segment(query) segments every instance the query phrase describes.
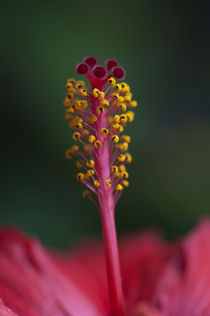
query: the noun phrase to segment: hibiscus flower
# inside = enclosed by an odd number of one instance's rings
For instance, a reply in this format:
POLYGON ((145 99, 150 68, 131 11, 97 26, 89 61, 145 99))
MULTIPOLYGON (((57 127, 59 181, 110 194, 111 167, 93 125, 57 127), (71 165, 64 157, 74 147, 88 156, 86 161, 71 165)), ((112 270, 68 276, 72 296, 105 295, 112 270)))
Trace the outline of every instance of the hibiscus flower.
POLYGON ((66 158, 71 159, 75 154, 81 158, 75 163, 78 168, 83 170, 77 174, 76 179, 88 188, 83 193, 83 197, 87 198, 98 208, 101 218, 104 246, 90 244, 71 252, 63 253, 46 252, 37 240, 29 238, 17 230, 13 229, 0 230, 0 315, 41 316, 148 316, 210 315, 209 245, 210 225, 209 220, 203 221, 194 232, 185 239, 173 245, 166 244, 159 235, 151 231, 134 236, 125 238, 118 246, 115 224, 115 206, 123 192, 129 184, 128 179, 129 175, 125 165, 133 160, 127 149, 131 140, 129 135, 120 135, 128 123, 133 121, 134 113, 126 108, 134 109, 138 103, 133 100, 129 85, 125 82, 117 83, 116 80, 122 80, 125 75, 124 69, 118 64, 116 60, 110 59, 106 61, 106 67, 98 65, 96 57, 88 57, 76 67, 78 73, 87 77, 91 87, 89 91, 84 81, 69 79, 66 84, 67 94, 63 104, 66 109, 65 119, 68 123, 70 128, 74 129, 73 138, 80 145, 74 145, 66 151, 66 158))
MULTIPOLYGON (((36 239, 28 237, 16 229, 5 229, 0 231, 0 298, 0 316, 7 316, 23 315, 28 316, 84 316, 110 316, 109 300, 104 261, 103 248, 100 244, 89 244, 64 253, 47 252, 36 239)), ((126 304, 128 308, 128 315, 143 316, 162 315, 166 316, 193 315, 210 315, 210 276, 209 272, 210 252, 210 220, 204 219, 186 238, 171 245, 163 241, 159 235, 152 232, 146 232, 133 236, 128 236, 120 241, 120 255, 126 304)))

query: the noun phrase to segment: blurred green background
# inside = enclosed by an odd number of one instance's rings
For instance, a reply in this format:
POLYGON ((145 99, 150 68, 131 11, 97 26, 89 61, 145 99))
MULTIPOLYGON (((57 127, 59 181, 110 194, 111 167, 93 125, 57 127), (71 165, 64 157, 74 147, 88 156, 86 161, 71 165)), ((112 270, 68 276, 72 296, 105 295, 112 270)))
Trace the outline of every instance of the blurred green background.
POLYGON ((39 1, 5 1, 1 6, 1 24, 2 37, 0 57, 2 62, 1 71, 1 190, 0 225, 17 225, 27 232, 38 236, 47 245, 61 247, 80 238, 100 235, 100 222, 98 214, 90 202, 81 197, 83 187, 75 181, 76 170, 74 162, 65 160, 64 152, 72 143, 71 132, 64 121, 64 109, 61 105, 66 93, 64 87, 67 78, 75 76, 75 65, 88 55, 97 56, 101 64, 108 58, 116 58, 127 71, 126 81, 131 85, 134 96, 139 102, 134 123, 128 127, 128 133, 133 137, 130 149, 134 159, 129 168, 131 185, 123 195, 116 209, 118 231, 122 233, 136 231, 147 226, 157 227, 169 238, 183 234, 194 225, 199 216, 210 212, 210 60, 210 8, 209 1, 151 1, 147 0, 133 1, 39 1))

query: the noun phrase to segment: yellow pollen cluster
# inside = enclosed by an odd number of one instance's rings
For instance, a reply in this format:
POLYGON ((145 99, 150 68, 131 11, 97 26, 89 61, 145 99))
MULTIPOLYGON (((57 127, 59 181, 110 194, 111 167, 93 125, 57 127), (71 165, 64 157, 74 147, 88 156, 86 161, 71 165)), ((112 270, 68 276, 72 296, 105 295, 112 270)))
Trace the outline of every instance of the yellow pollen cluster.
POLYGON ((76 177, 77 181, 82 182, 83 182, 83 181, 85 177, 83 173, 78 173, 76 177))
POLYGON ((116 165, 113 165, 111 168, 112 173, 114 173, 118 172, 119 169, 118 168, 116 165))
POLYGON ((98 115, 102 114, 105 110, 106 109, 102 106, 98 106, 96 110, 98 115))
POLYGON ((122 191, 123 190, 123 186, 121 184, 117 184, 116 189, 116 191, 122 191))
POLYGON ((87 186, 89 190, 83 191, 83 197, 87 197, 92 200, 91 192, 97 195, 104 190, 109 190, 106 192, 112 192, 116 197, 121 195, 124 188, 129 186, 128 180, 129 175, 126 169, 125 164, 131 163, 133 157, 127 152, 131 138, 127 135, 119 136, 124 130, 127 124, 133 121, 135 116, 133 111, 127 110, 137 107, 137 102, 133 100, 129 85, 125 82, 118 83, 114 77, 109 77, 103 87, 98 84, 89 91, 88 90, 84 81, 80 80, 68 79, 65 87, 67 91, 63 104, 65 108, 65 119, 68 123, 69 128, 74 130, 72 137, 74 141, 81 143, 80 147, 75 145, 65 151, 65 155, 67 159, 71 159, 73 155, 77 155, 81 157, 76 162, 76 167, 85 172, 79 172, 76 176, 76 180, 87 186), (100 159, 104 159, 104 164, 108 163, 108 174, 103 178, 99 169, 104 167, 103 162, 99 164, 100 159))
POLYGON ((96 114, 95 116, 94 114, 90 116, 89 122, 92 124, 96 122, 97 120, 96 114))
POLYGON ((90 143, 94 143, 96 139, 97 138, 93 135, 90 135, 89 137, 89 141, 90 143))
POLYGON ((101 101, 101 106, 108 107, 109 105, 109 101, 105 99, 104 99, 102 100, 101 101))
POLYGON ((97 140, 94 142, 94 144, 95 148, 99 148, 103 146, 102 145, 101 141, 97 140))
POLYGON ((109 134, 109 130, 106 128, 102 128, 100 132, 101 135, 103 136, 107 136, 109 134))
POLYGON ((72 155, 73 154, 79 150, 79 147, 77 145, 73 145, 72 147, 67 150, 66 149, 65 155, 67 159, 71 159, 72 155))
POLYGON ((111 138, 112 141, 116 143, 120 142, 119 141, 119 136, 117 135, 113 135, 111 138))
POLYGON ((75 132, 73 135, 73 139, 76 141, 78 141, 79 140, 81 136, 80 132, 75 132))
POLYGON ((105 181, 106 186, 110 188, 111 186, 111 181, 112 180, 108 179, 105 181))
POLYGON ((85 198, 91 194, 92 193, 88 190, 84 190, 83 193, 83 197, 85 198))
POLYGON ((105 95, 105 93, 101 91, 96 88, 94 88, 93 91, 93 93, 92 93, 94 97, 100 100, 103 100, 105 95))
POLYGON ((96 163, 92 160, 89 161, 91 162, 86 162, 86 166, 89 168, 94 168, 95 164, 96 163))
POLYGON ((76 167, 79 169, 84 167, 84 161, 82 160, 77 160, 76 163, 76 167))
POLYGON ((125 180, 124 180, 120 183, 124 186, 122 187, 128 187, 129 185, 129 181, 125 180))
POLYGON ((91 169, 87 171, 87 174, 89 177, 95 174, 94 170, 92 169, 91 169))
POLYGON ((115 78, 111 77, 108 79, 108 83, 113 89, 116 85, 116 81, 115 78))
POLYGON ((100 182, 97 180, 95 180, 93 184, 94 184, 94 187, 98 188, 100 186, 100 182))
POLYGON ((118 157, 118 159, 120 162, 124 162, 125 160, 125 155, 124 154, 120 154, 118 157))

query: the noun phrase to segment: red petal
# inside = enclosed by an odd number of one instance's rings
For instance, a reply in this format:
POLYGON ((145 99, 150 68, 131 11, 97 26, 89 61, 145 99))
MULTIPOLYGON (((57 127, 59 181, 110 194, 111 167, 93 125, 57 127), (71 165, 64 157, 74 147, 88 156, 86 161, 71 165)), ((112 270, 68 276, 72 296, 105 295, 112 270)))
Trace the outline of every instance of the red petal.
MULTIPOLYGON (((120 243, 120 255, 122 266, 123 285, 129 310, 131 311, 136 303, 140 300, 145 300, 150 301, 153 296, 157 281, 167 260, 168 249, 158 235, 151 232, 147 232, 126 238, 120 243)), ((105 265, 102 247, 93 246, 93 244, 69 255, 64 255, 56 258, 57 265, 67 277, 70 280, 77 285, 82 292, 86 294, 89 299, 94 302, 95 305, 102 315, 109 315, 109 303, 107 290, 105 265)))
POLYGON ((120 254, 122 265, 122 271, 124 290, 126 297, 126 299, 129 305, 129 310, 132 310, 135 305, 140 301, 151 301, 153 297, 156 286, 160 276, 167 262, 168 254, 170 250, 163 241, 158 234, 150 231, 132 237, 124 241, 120 250, 120 254))
POLYGON ((3 301, 0 299, 0 315, 3 316, 18 316, 18 315, 14 313, 4 305, 3 301))
POLYGON ((183 315, 187 316, 194 315, 210 315, 210 220, 205 219, 198 226, 182 243, 171 261, 164 272, 156 292, 156 298, 154 303, 158 305, 160 310, 166 315, 175 316, 183 315))
POLYGON ((99 314, 95 307, 71 282, 66 280, 62 274, 56 269, 50 258, 36 240, 26 238, 24 235, 14 230, 5 230, 0 232, 0 295, 7 307, 21 315, 34 316, 48 316, 87 315, 91 316, 99 314))
POLYGON ((105 261, 102 247, 98 245, 92 243, 84 247, 72 252, 72 254, 64 254, 56 255, 56 262, 57 266, 64 274, 68 280, 72 282, 77 285, 81 292, 85 293, 89 300, 92 301, 97 308, 100 312, 100 315, 109 315, 109 302, 107 289, 106 276, 106 272, 105 261))

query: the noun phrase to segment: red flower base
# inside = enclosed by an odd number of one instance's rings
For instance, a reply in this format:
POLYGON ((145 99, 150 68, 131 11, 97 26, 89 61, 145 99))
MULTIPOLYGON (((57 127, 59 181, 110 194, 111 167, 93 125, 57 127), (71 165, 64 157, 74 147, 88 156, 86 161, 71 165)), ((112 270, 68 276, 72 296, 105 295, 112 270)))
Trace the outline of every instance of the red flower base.
MULTIPOLYGON (((72 252, 60 253, 50 253, 43 248, 37 240, 29 238, 15 229, 5 229, 0 231, 0 298, 0 316, 13 316, 17 315, 32 316, 109 316, 110 311, 103 251, 102 246, 94 244, 78 249, 72 252)), ((164 242, 159 235, 149 231, 133 236, 129 236, 120 242, 120 255, 123 287, 129 316, 159 316, 175 316, 210 315, 210 220, 205 219, 185 238, 175 244, 169 245, 164 242)))

